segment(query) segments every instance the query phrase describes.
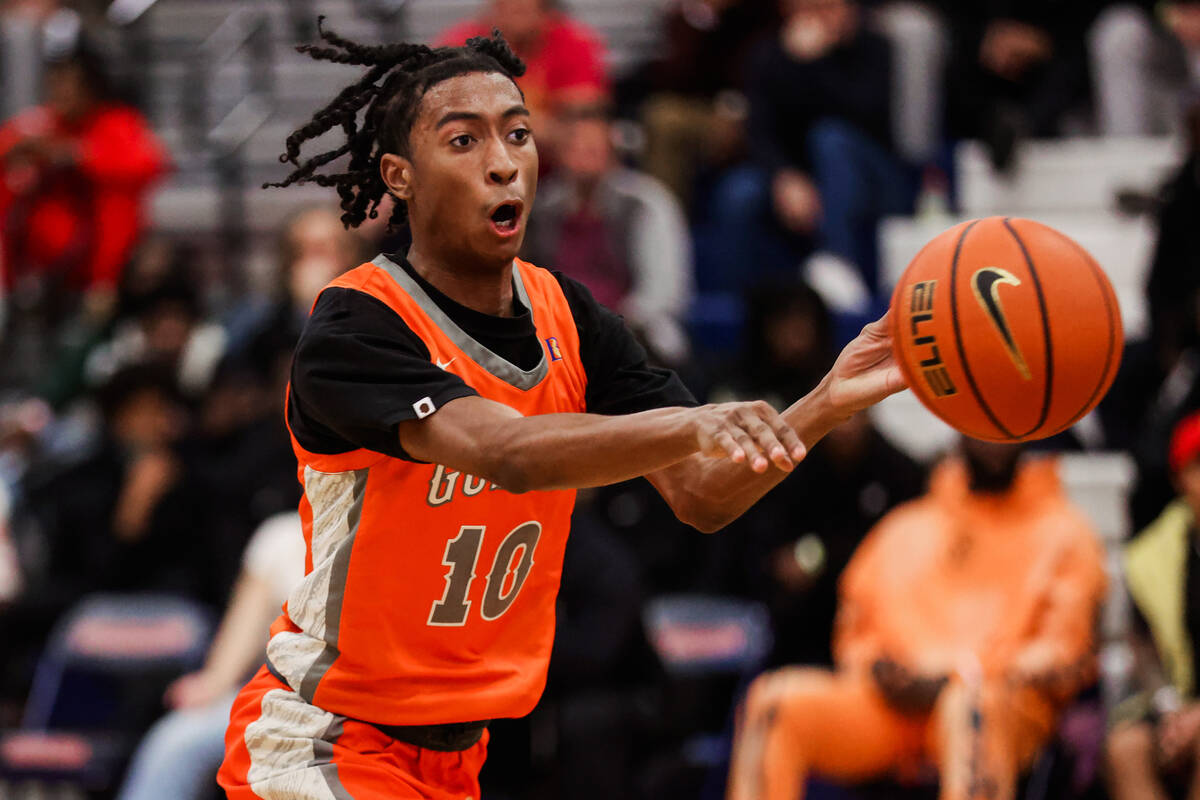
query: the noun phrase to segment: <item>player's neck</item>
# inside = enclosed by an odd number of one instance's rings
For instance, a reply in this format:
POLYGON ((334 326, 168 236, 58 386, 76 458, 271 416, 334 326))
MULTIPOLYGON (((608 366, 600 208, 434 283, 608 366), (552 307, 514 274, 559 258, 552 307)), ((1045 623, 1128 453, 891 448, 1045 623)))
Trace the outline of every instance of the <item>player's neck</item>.
POLYGON ((452 300, 475 311, 495 316, 510 317, 513 313, 512 261, 508 261, 501 266, 474 270, 464 269, 458 264, 452 266, 445 261, 421 251, 414 242, 408 254, 409 262, 419 275, 452 300))

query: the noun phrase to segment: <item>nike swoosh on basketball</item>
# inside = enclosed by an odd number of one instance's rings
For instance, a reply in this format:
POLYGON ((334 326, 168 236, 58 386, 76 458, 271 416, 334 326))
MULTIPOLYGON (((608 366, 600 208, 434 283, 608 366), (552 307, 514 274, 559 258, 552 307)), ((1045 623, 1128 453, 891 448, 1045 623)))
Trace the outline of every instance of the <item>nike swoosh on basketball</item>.
POLYGON ((975 272, 971 280, 972 289, 977 300, 985 311, 1000 335, 1006 349, 1024 380, 1030 380, 1032 376, 1021 351, 1015 340, 1000 301, 998 290, 1001 285, 1021 286, 1020 280, 1010 272, 997 267, 985 267, 975 272))

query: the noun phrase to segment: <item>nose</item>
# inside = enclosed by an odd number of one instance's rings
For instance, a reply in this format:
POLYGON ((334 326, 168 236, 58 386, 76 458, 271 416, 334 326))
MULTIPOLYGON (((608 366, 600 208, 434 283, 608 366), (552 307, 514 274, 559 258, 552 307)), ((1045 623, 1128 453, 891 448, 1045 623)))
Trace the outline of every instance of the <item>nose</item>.
POLYGON ((513 182, 518 174, 518 166, 503 143, 497 143, 490 149, 487 169, 489 182, 499 185, 507 185, 513 182))

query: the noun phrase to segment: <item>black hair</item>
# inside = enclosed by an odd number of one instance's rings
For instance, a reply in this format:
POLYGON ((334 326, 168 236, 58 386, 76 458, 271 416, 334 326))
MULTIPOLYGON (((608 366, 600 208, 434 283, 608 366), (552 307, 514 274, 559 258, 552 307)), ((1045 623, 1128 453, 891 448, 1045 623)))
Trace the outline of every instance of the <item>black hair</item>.
POLYGON ((170 402, 179 405, 184 405, 184 400, 173 370, 167 365, 160 363, 135 363, 121 368, 93 391, 97 404, 106 423, 111 424, 132 399, 144 393, 156 393, 170 402))
MULTIPOLYGON (((380 174, 380 158, 385 152, 409 156, 409 136, 422 98, 430 87, 454 77, 475 72, 498 73, 513 79, 524 74, 525 66, 495 29, 490 37, 473 37, 460 47, 436 47, 407 43, 370 46, 350 41, 323 27, 324 16, 317 19, 320 38, 330 46, 302 45, 296 49, 318 60, 369 67, 360 80, 341 91, 329 104, 317 111, 309 122, 289 135, 280 161, 296 167, 282 182, 264 184, 264 188, 311 182, 323 186, 335 187, 341 199, 342 221, 348 229, 378 215, 378 205, 388 190, 380 174), (301 145, 339 126, 345 133, 344 144, 299 162, 301 145), (320 168, 349 153, 350 159, 343 172, 319 173, 320 168), (358 114, 366 110, 361 122, 358 114)), ((397 199, 389 225, 403 225, 407 219, 407 205, 397 199)))
POLYGON ((69 67, 74 67, 78 69, 89 94, 97 101, 105 101, 117 99, 119 95, 110 70, 108 61, 97 44, 86 37, 80 36, 77 40, 66 47, 48 52, 43 60, 47 70, 69 67))
POLYGON ((802 281, 776 281, 762 284, 751 289, 746 296, 746 333, 741 368, 748 387, 756 393, 770 392, 790 396, 801 396, 811 390, 832 365, 837 355, 833 318, 825 302, 815 290, 802 281), (803 364, 782 365, 776 362, 773 352, 774 348, 769 340, 771 324, 795 314, 812 321, 814 338, 811 350, 803 364))

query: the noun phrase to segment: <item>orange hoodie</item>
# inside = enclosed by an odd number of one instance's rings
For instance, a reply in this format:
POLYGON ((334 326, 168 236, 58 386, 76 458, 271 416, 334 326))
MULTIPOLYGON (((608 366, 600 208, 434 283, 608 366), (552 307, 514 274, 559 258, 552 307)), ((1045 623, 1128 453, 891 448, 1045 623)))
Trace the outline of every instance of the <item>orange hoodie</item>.
POLYGON ((1102 545, 1086 519, 1065 497, 1053 460, 1031 459, 1021 465, 1012 490, 1000 495, 971 494, 965 465, 949 459, 935 470, 928 495, 899 507, 880 521, 861 545, 843 575, 834 650, 841 669, 865 670, 883 654, 921 673, 938 674, 981 670, 983 679, 1003 677, 1014 669, 1032 664, 1056 674, 1055 694, 1073 695, 1090 676, 1093 663, 1094 630, 1107 583, 1102 545))

